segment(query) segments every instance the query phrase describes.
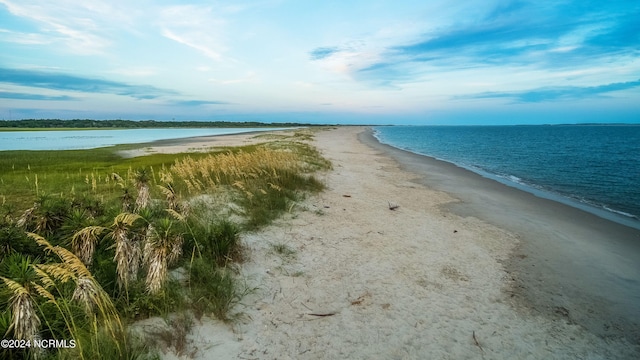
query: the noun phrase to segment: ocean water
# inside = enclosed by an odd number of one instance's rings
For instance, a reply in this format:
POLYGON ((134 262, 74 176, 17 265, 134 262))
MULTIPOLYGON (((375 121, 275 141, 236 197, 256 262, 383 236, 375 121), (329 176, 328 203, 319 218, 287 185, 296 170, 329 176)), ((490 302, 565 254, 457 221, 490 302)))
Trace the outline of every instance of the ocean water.
POLYGON ((281 128, 162 128, 158 129, 127 129, 105 130, 80 130, 58 131, 0 131, 0 151, 9 150, 66 150, 95 148, 122 144, 143 143, 160 140, 217 135, 233 134, 262 131, 281 130, 281 128))
POLYGON ((382 142, 395 147, 450 162, 512 186, 554 199, 566 199, 569 204, 598 210, 602 213, 613 213, 635 221, 640 220, 640 125, 536 125, 532 126, 394 126, 374 128, 375 136, 382 142))

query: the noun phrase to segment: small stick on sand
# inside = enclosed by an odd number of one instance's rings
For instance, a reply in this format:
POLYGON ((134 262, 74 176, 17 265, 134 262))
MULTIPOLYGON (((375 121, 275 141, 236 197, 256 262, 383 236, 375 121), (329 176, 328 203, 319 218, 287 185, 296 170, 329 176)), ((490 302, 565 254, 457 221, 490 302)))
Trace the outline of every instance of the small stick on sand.
POLYGON ((309 313, 308 315, 316 316, 321 317, 326 317, 335 315, 337 313, 333 312, 335 313, 309 313))
POLYGON ((473 331, 472 334, 473 339, 476 346, 478 346, 483 353, 484 353, 484 351, 477 339, 475 333, 475 331, 473 331))

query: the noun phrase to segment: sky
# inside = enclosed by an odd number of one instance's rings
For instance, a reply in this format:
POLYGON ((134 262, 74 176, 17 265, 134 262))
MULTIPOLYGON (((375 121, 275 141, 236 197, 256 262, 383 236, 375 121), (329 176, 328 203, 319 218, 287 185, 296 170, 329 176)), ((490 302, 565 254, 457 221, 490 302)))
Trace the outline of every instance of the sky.
POLYGON ((425 124, 452 125, 620 122, 640 124, 640 0, 604 1, 393 0, 258 0, 252 1, 132 0, 0 0, 0 120, 31 118, 160 120, 202 120, 366 124, 425 124))

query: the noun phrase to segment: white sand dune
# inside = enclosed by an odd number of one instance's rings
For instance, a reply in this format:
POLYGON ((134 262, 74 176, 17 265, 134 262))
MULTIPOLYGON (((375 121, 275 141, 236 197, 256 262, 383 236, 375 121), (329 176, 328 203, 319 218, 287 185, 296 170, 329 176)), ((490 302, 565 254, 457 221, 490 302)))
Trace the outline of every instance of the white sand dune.
POLYGON ((249 260, 242 265, 242 276, 246 278, 248 286, 257 288, 235 310, 243 313, 241 319, 231 324, 208 320, 196 324, 190 337, 190 355, 198 359, 626 359, 639 358, 640 348, 622 339, 602 339, 560 315, 552 317, 523 308, 512 294, 512 276, 503 265, 519 243, 519 236, 470 216, 462 217, 447 210, 457 199, 446 193, 430 189, 416 182, 417 175, 403 170, 392 158, 356 140, 363 127, 341 127, 335 130, 318 132, 314 143, 333 164, 334 169, 323 176, 327 190, 300 203, 298 209, 260 232, 245 235, 243 241, 249 250, 249 260), (394 210, 389 209, 389 204, 399 206, 394 210))

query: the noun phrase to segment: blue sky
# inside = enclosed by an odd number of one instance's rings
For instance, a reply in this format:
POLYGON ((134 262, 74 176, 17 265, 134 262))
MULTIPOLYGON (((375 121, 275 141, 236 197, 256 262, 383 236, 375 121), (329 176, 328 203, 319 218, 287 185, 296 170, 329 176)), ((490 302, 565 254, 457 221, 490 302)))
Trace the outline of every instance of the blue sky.
POLYGON ((57 118, 266 121, 397 124, 515 124, 603 122, 640 122, 640 1, 493 1, 489 0, 317 1, 283 0, 229 1, 128 0, 56 1, 0 0, 0 119, 57 118))

